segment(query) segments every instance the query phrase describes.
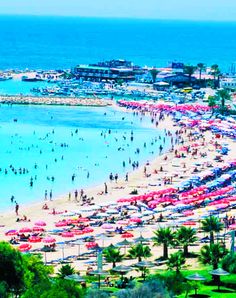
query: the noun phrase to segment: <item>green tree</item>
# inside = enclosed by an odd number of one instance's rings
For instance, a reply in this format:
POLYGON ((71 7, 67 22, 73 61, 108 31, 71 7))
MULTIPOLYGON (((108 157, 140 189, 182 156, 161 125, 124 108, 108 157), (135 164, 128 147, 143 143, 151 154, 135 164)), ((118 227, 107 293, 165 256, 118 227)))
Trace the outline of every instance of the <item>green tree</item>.
POLYGON ((214 79, 214 86, 217 87, 219 86, 219 80, 221 73, 221 72, 218 65, 216 64, 215 64, 211 66, 211 74, 213 75, 214 79), (217 81, 216 79, 217 77, 217 81))
POLYGON ((103 253, 107 262, 110 263, 112 263, 112 268, 116 267, 116 263, 122 261, 124 257, 123 253, 122 255, 119 248, 115 248, 115 247, 111 245, 112 246, 110 246, 103 250, 103 253))
POLYGON ((179 245, 183 246, 183 249, 184 257, 187 257, 188 255, 188 247, 189 245, 194 243, 197 241, 196 232, 193 228, 183 226, 177 230, 176 235, 176 240, 179 245))
POLYGON ((170 255, 170 256, 167 262, 168 269, 171 270, 175 269, 176 273, 179 274, 182 267, 185 264, 186 260, 182 251, 178 251, 170 255))
POLYGON ((227 271, 231 273, 236 273, 236 253, 230 253, 226 255, 222 260, 222 268, 227 271))
POLYGON ((175 233, 168 227, 166 228, 161 228, 153 233, 156 235, 153 238, 154 246, 157 246, 163 244, 163 259, 168 259, 168 248, 169 246, 174 244, 175 233))
POLYGON ((58 276, 61 278, 63 278, 69 275, 71 275, 75 273, 75 270, 71 265, 67 264, 62 266, 61 267, 58 272, 58 276))
POLYGON ((206 68, 206 67, 204 63, 199 63, 197 64, 197 68, 199 71, 199 80, 201 80, 202 70, 203 72, 206 68))
POLYGON ((184 73, 188 75, 189 79, 189 83, 191 83, 192 77, 192 76, 194 73, 196 69, 196 67, 191 65, 185 65, 184 68, 184 73))
POLYGON ((200 252, 199 261, 203 264, 211 264, 213 268, 213 270, 217 269, 221 259, 227 254, 227 250, 223 246, 218 243, 217 244, 205 245, 201 248, 200 252))
POLYGON ((222 223, 220 222, 218 218, 214 216, 209 216, 211 217, 208 217, 202 221, 202 230, 210 234, 210 244, 214 244, 214 234, 216 231, 216 233, 220 232, 223 228, 224 227, 222 223))
POLYGON ((16 294, 17 295, 25 288, 24 275, 24 261, 21 253, 10 245, 9 243, 5 242, 0 242, 0 282, 6 283, 4 284, 7 285, 7 292, 12 292, 16 294))
POLYGON ((216 96, 216 98, 215 96, 217 103, 218 101, 220 105, 220 109, 222 113, 223 114, 224 114, 226 110, 226 102, 231 100, 231 96, 228 90, 226 89, 221 89, 217 91, 216 96))
POLYGON ((152 254, 151 255, 151 250, 149 246, 146 246, 141 243, 138 243, 130 248, 128 252, 128 256, 133 259, 137 258, 139 263, 141 260, 142 262, 142 258, 147 259, 145 258, 149 258, 152 254))
POLYGON ((152 79, 153 85, 156 81, 156 78, 159 72, 156 68, 153 68, 149 70, 150 73, 152 77, 152 79))
POLYGON ((210 96, 209 94, 208 99, 208 105, 209 107, 213 107, 217 105, 216 99, 215 96, 210 96))

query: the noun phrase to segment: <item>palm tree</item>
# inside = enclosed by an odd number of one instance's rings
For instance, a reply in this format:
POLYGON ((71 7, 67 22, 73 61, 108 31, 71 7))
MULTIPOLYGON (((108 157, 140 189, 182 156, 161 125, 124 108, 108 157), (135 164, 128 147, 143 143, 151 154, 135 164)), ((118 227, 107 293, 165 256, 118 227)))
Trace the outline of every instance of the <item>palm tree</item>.
POLYGON ((189 244, 192 244, 197 241, 196 232, 193 228, 183 226, 177 230, 176 235, 176 240, 179 245, 183 246, 183 253, 184 257, 187 257, 188 255, 188 248, 189 244))
POLYGON ((206 69, 206 67, 204 63, 199 63, 197 64, 197 68, 199 71, 199 80, 201 80, 202 71, 206 69))
POLYGON ((224 89, 221 89, 217 91, 216 96, 216 101, 220 102, 220 108, 222 113, 226 112, 225 111, 226 106, 225 108, 225 106, 226 102, 230 100, 231 98, 231 96, 228 90, 224 89))
POLYGON ((169 228, 161 228, 158 230, 154 232, 155 236, 156 237, 153 237, 154 246, 159 246, 157 245, 163 244, 163 259, 168 259, 168 246, 174 244, 175 233, 168 227, 169 228))
POLYGON ((153 85, 156 81, 157 74, 160 72, 155 68, 153 68, 149 70, 150 73, 152 77, 152 79, 153 85))
POLYGON ((140 262, 141 262, 143 257, 145 259, 151 256, 151 248, 148 246, 146 246, 141 243, 140 243, 136 245, 135 245, 130 248, 128 252, 128 256, 133 259, 137 258, 139 263, 140 262))
POLYGON ((194 73, 196 69, 196 67, 191 65, 185 65, 184 68, 184 73, 188 75, 189 77, 189 83, 191 83, 191 80, 192 76, 194 73))
POLYGON ((175 269, 177 274, 179 274, 182 267, 185 264, 186 260, 182 251, 178 251, 178 252, 171 254, 167 262, 168 269, 171 270, 175 269))
POLYGON ((110 263, 112 263, 112 268, 116 267, 116 263, 122 261, 124 257, 124 255, 120 253, 120 249, 118 248, 116 248, 112 245, 110 245, 110 246, 103 250, 103 253, 107 262, 110 263))
POLYGON ((211 74, 212 74, 214 78, 214 81, 215 87, 220 86, 219 85, 219 80, 221 72, 218 65, 216 64, 215 64, 211 66, 211 74), (217 78, 218 83, 217 81, 217 86, 216 85, 216 76, 218 79, 217 78))
POLYGON ((223 246, 218 243, 217 244, 205 245, 201 248, 200 252, 199 261, 203 264, 211 264, 214 270, 218 268, 218 265, 221 259, 227 254, 227 250, 223 246))
POLYGON ((202 221, 202 230, 206 232, 210 233, 210 244, 214 244, 214 232, 218 233, 219 232, 223 229, 224 226, 223 225, 219 220, 218 218, 214 216, 211 216, 202 221))
POLYGON ((75 270, 71 265, 67 264, 65 265, 64 265, 60 268, 58 272, 58 276, 61 278, 63 278, 69 275, 71 275, 75 273, 75 270))

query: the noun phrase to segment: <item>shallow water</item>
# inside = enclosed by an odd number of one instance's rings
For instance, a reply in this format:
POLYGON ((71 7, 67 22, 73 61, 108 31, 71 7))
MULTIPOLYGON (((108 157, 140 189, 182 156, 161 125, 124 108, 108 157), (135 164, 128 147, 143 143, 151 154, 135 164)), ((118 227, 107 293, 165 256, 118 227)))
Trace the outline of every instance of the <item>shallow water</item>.
POLYGON ((140 116, 135 116, 131 113, 119 112, 110 107, 106 108, 45 106, 14 106, 0 105, 0 138, 1 142, 0 151, 0 210, 11 208, 11 196, 13 195, 19 204, 43 200, 45 191, 53 193, 53 197, 72 191, 72 196, 75 189, 79 190, 83 187, 97 185, 106 181, 110 172, 124 176, 126 172, 132 170, 129 159, 143 163, 159 152, 160 142, 166 150, 170 145, 170 141, 167 137, 165 144, 159 140, 159 136, 163 138, 165 132, 155 129, 148 117, 140 120, 140 116), (28 170, 28 173, 20 174, 19 168, 28 170), (30 180, 32 176, 33 186, 30 188, 30 180), (132 130, 134 141, 130 140, 132 130), (134 153, 140 147, 140 154, 134 153), (72 174, 76 175, 73 183, 72 174), (53 182, 50 177, 56 178, 53 182), (147 147, 143 148, 146 141, 147 147), (107 133, 110 128, 111 134, 107 133), (125 160, 125 167, 122 166, 125 160), (62 147, 65 142, 66 146, 62 147))

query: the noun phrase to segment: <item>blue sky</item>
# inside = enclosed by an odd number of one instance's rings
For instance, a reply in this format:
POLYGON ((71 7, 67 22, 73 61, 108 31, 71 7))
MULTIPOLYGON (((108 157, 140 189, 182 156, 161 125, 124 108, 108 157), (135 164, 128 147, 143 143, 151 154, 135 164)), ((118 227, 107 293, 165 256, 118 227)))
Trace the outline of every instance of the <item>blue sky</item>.
POLYGON ((0 14, 17 14, 44 15, 85 16, 108 17, 122 17, 137 18, 172 19, 208 20, 232 21, 236 21, 236 0, 0 0, 0 14))

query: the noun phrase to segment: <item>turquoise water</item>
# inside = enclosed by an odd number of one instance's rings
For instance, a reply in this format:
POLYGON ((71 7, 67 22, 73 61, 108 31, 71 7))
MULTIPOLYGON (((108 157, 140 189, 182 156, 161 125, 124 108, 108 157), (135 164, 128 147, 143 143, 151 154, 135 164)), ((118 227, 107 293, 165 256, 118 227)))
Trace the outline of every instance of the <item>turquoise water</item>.
POLYGON ((35 82, 27 82, 19 80, 17 80, 13 79, 15 80, 0 81, 0 95, 21 95, 19 94, 26 95, 34 95, 35 97, 35 93, 33 93, 32 94, 31 89, 36 88, 43 88, 56 86, 53 84, 45 82, 39 82, 41 81, 35 82))
POLYGON ((195 64, 202 62, 210 65, 217 63, 222 68, 227 71, 232 62, 236 62, 236 39, 234 38, 236 30, 236 22, 202 22, 180 21, 141 20, 115 19, 77 18, 69 17, 0 16, 0 69, 59 69, 70 68, 80 63, 94 63, 99 61, 117 58, 129 59, 140 65, 165 66, 170 61, 176 60, 195 64))
MULTIPOLYGON (((159 136, 164 137, 164 132, 153 128, 149 118, 141 119, 131 113, 118 112, 112 108, 62 107, 49 106, 16 106, 0 105, 0 137, 1 141, 0 152, 0 165, 1 169, 0 176, 0 210, 7 209, 11 206, 10 198, 13 195, 19 204, 42 200, 44 199, 45 190, 53 192, 53 197, 88 186, 93 186, 107 181, 110 172, 124 176, 133 167, 129 163, 129 157, 132 161, 137 161, 141 164, 159 152, 160 141, 159 136), (29 187, 31 176, 33 180, 33 187, 29 187), (135 153, 137 148, 140 148, 140 154, 135 153), (75 179, 72 183, 72 174, 75 174, 75 179), (134 139, 130 141, 132 130, 134 139), (29 172, 23 174, 24 167, 29 172), (126 168, 122 167, 125 160, 126 168), (148 145, 144 149, 144 142, 148 145), (56 180, 51 180, 52 175, 56 180), (107 133, 110 128, 111 134, 107 133), (62 147, 61 143, 67 145, 62 147), (19 167, 22 171, 21 175, 19 167)), ((165 148, 170 147, 170 140, 166 138, 165 148)))

